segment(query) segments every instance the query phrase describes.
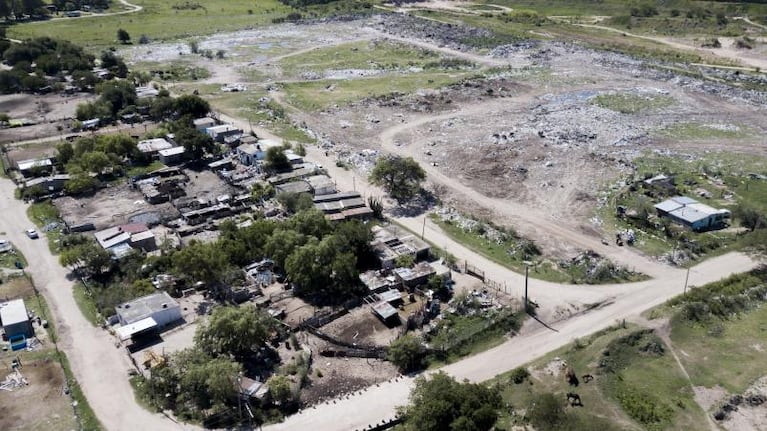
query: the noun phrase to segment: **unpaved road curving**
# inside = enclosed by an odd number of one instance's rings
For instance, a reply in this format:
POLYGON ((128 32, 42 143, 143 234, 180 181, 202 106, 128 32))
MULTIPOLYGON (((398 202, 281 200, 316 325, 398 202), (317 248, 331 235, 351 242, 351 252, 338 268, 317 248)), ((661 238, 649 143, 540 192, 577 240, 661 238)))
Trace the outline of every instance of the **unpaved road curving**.
POLYGON ((68 277, 68 271, 59 265, 57 257, 52 255, 42 231, 40 239, 34 240, 28 238, 23 231, 32 226, 26 215, 27 204, 14 198, 14 184, 9 180, 0 178, 0 230, 24 255, 29 263, 28 272, 39 290, 45 297, 51 310, 59 338, 58 347, 66 353, 75 377, 80 385, 90 405, 105 428, 111 431, 158 430, 191 430, 197 427, 176 424, 162 415, 149 412, 136 403, 128 378, 128 372, 132 367, 124 350, 115 346, 115 339, 105 331, 90 324, 84 317, 75 303, 72 293, 72 282, 68 277))

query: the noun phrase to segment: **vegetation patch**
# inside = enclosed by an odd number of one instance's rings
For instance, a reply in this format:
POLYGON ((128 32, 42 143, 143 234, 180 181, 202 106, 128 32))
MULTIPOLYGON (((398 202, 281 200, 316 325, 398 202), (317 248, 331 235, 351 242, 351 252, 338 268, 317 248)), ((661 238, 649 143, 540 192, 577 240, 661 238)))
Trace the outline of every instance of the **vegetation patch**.
POLYGON ((287 95, 286 101, 297 108, 307 111, 317 111, 325 109, 336 104, 347 104, 370 97, 375 97, 395 93, 412 93, 419 89, 440 88, 458 82, 467 75, 461 72, 452 73, 432 72, 426 72, 415 74, 394 75, 383 77, 373 77, 351 80, 322 80, 305 82, 287 83, 282 85, 287 95))
POLYGON ((648 95, 629 93, 612 93, 595 96, 591 101, 592 104, 608 109, 625 114, 634 114, 645 111, 651 110, 655 110, 672 105, 674 101, 673 97, 661 95, 648 95))
POLYGON ((744 126, 731 124, 712 124, 690 123, 676 123, 657 131, 662 136, 680 139, 688 139, 692 140, 705 139, 733 139, 751 136, 753 132, 744 126))

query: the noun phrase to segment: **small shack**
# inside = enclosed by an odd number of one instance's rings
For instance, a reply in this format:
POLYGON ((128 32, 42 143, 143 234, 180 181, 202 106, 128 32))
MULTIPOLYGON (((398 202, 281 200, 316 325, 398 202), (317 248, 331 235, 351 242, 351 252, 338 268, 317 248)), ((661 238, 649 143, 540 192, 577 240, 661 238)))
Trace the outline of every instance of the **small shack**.
POLYGON ((691 198, 683 196, 677 196, 666 200, 654 206, 657 212, 659 217, 666 217, 677 223, 685 226, 695 231, 704 231, 722 228, 726 226, 730 216, 730 211, 725 209, 717 209, 701 203, 691 198))
POLYGON ((9 339, 20 336, 30 338, 34 336, 34 331, 23 299, 18 299, 0 304, 0 322, 7 338, 9 339))
POLYGON ((173 165, 181 163, 185 160, 186 156, 186 148, 182 146, 172 147, 173 148, 164 149, 159 151, 159 161, 166 165, 173 165))

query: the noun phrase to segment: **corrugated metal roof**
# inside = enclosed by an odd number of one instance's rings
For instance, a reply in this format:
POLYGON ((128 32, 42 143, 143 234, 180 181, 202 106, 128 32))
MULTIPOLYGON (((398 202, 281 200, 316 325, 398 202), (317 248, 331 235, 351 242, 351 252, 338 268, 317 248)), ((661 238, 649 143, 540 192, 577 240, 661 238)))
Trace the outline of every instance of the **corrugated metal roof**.
POLYGON ((654 206, 657 210, 662 211, 668 213, 674 210, 682 207, 682 205, 671 199, 669 199, 657 204, 654 206))

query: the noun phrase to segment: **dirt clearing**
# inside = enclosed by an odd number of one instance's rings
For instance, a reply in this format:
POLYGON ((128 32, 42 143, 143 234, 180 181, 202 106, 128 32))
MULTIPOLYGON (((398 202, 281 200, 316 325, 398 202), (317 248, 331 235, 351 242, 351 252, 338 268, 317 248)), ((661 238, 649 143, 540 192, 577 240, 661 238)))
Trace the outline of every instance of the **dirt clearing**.
MULTIPOLYGON (((37 430, 73 430, 78 428, 69 397, 65 392, 65 378, 59 363, 51 359, 45 359, 37 361, 24 362, 20 372, 29 384, 9 392, 0 390, 0 402, 3 406, 3 413, 0 417, 0 429, 8 431, 37 430)), ((4 369, 0 376, 0 382, 7 377, 8 371, 4 369)), ((10 362, 9 358, 3 362, 10 362)))

